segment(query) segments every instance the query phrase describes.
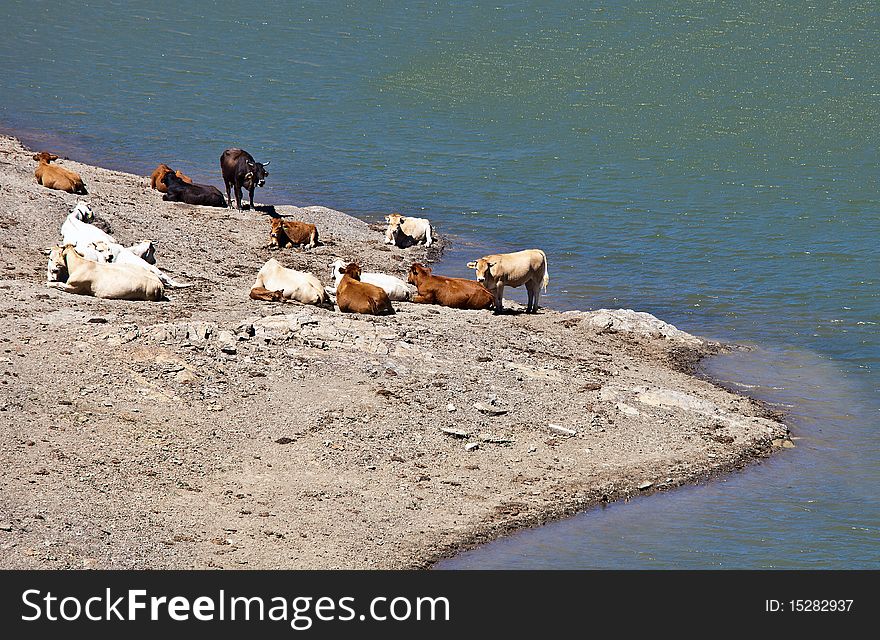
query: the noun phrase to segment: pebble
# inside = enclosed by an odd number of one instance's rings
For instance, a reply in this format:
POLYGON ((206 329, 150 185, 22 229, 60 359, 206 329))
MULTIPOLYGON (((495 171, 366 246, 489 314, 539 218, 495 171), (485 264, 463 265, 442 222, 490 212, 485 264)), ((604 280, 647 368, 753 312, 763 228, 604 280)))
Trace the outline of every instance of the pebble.
POLYGON ((466 444, 464 448, 468 452, 474 451, 475 450, 479 448, 479 443, 475 442, 471 442, 471 443, 466 444))
POLYGON ((456 411, 456 407, 454 404, 450 403, 448 403, 446 408, 447 412, 454 412, 456 411))

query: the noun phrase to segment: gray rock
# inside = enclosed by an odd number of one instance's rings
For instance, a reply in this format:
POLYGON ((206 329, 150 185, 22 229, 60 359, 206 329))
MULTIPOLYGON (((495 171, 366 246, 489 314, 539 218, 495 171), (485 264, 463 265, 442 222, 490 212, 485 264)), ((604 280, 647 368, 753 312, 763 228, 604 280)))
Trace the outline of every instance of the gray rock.
POLYGON ((469 432, 457 429, 446 427, 441 427, 440 431, 448 435, 460 438, 466 438, 470 435, 469 432))
POLYGON ((499 416, 508 413, 508 410, 497 407, 489 406, 482 403, 478 402, 473 405, 478 411, 484 414, 491 416, 499 416))
POLYGON ((548 425, 549 430, 559 435, 572 436, 576 435, 576 430, 569 429, 560 425, 552 424, 552 423, 548 425))

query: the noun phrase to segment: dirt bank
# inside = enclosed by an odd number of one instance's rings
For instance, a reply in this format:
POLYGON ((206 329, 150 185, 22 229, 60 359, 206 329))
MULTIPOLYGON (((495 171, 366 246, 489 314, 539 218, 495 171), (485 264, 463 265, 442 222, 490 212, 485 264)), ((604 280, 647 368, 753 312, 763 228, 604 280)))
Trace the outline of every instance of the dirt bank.
POLYGON ((328 264, 337 256, 360 261, 366 268, 404 275, 412 260, 431 260, 422 249, 387 249, 378 231, 347 215, 321 207, 276 207, 279 214, 316 223, 326 244, 308 252, 270 251, 265 211, 236 212, 163 202, 146 178, 64 161, 86 179, 92 209, 121 243, 157 239, 158 266, 195 287, 168 291, 169 303, 137 303, 78 297, 45 287, 45 248, 58 241, 60 223, 80 197, 36 186, 29 152, 13 138, 0 137, 0 568, 413 568, 512 530, 563 516, 594 504, 690 483, 742 465, 787 443, 785 426, 767 418, 758 404, 684 373, 682 365, 718 348, 648 316, 625 312, 553 312, 501 316, 396 302, 396 316, 379 318, 350 316, 319 308, 251 301, 246 294, 260 266, 271 256, 294 268, 312 271, 330 285, 328 264))

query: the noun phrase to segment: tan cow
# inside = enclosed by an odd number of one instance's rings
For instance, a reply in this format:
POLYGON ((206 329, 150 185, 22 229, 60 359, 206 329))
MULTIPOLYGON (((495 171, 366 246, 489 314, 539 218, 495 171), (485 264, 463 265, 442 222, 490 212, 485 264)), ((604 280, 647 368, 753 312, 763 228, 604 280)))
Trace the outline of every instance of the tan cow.
POLYGON ((433 243, 431 222, 427 218, 406 217, 398 213, 393 213, 384 217, 388 225, 385 236, 385 244, 390 244, 403 248, 418 244, 423 244, 429 248, 433 243))
MULTIPOLYGON (((63 247, 58 246, 51 248, 50 263, 53 259, 61 271, 66 272, 66 281, 57 281, 47 282, 47 286, 58 288, 65 292, 108 299, 137 300, 158 301, 164 299, 164 286, 157 276, 139 267, 125 264, 99 263, 80 256, 71 244, 63 247)), ((59 273, 58 277, 63 278, 63 273, 59 273)))
POLYGON ((279 248, 285 248, 291 246, 299 245, 305 248, 313 248, 319 244, 317 227, 313 224, 297 221, 283 220, 280 218, 272 218, 270 221, 271 226, 270 237, 270 246, 273 244, 279 248))
POLYGON ((512 253, 487 255, 476 261, 467 263, 467 267, 476 270, 476 279, 494 294, 496 315, 503 312, 503 291, 505 286, 518 287, 525 284, 528 294, 527 313, 537 313, 541 285, 546 290, 549 280, 549 275, 546 255, 542 250, 532 249, 512 253))
POLYGON ((168 173, 174 173, 178 178, 191 185, 193 180, 178 170, 176 171, 167 165, 168 164, 160 163, 151 175, 151 188, 155 189, 163 193, 167 193, 167 187, 164 181, 165 175, 168 173))
POLYGON ((356 263, 349 263, 346 268, 343 275, 336 288, 336 298, 340 311, 351 313, 359 313, 377 315, 394 314, 394 310, 387 294, 382 288, 365 282, 360 282, 361 270, 356 263))
POLYGON ((254 299, 267 300, 278 300, 278 291, 284 300, 291 300, 306 304, 321 304, 327 301, 327 295, 319 279, 311 273, 302 272, 286 268, 274 259, 269 259, 260 270, 251 289, 250 297, 254 299))
POLYGON ((48 188, 84 195, 88 194, 82 179, 77 173, 55 165, 51 165, 51 161, 58 160, 58 156, 44 151, 34 155, 33 159, 39 163, 35 171, 36 182, 48 188))

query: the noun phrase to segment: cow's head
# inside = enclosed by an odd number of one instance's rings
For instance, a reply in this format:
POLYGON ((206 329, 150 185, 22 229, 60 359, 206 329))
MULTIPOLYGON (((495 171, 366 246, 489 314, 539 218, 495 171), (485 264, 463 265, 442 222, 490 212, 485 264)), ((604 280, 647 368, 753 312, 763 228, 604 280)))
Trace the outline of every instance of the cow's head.
POLYGON ((331 269, 331 278, 335 280, 343 275, 344 275, 346 265, 341 259, 337 259, 329 265, 331 269))
POLYGON ((426 276, 431 275, 432 270, 423 266, 421 263, 413 263, 409 269, 407 282, 416 286, 419 279, 426 276))
POLYGON ((43 162, 48 163, 58 159, 60 156, 44 151, 38 153, 33 156, 33 159, 39 162, 43 162))
POLYGON ((483 283, 492 278, 491 268, 495 266, 496 262, 490 262, 482 257, 481 259, 467 263, 467 268, 476 270, 476 280, 481 283, 483 283))
POLYGON ((53 246, 45 252, 48 254, 47 275, 47 282, 63 282, 67 280, 68 276, 68 272, 65 260, 63 256, 63 247, 59 246, 53 246))
POLYGON ((264 186, 266 177, 268 177, 269 173, 265 168, 270 162, 262 163, 247 161, 247 172, 244 178, 244 186, 249 189, 253 188, 257 186, 262 187, 264 186))
POLYGON ((405 217, 398 213, 387 215, 385 218, 388 223, 385 236, 385 244, 399 245, 399 238, 404 233, 401 226, 406 219, 405 217))
POLYGON ((133 253, 139 256, 148 263, 154 265, 156 264, 155 253, 155 247, 152 241, 144 241, 127 248, 133 253))
POLYGON ((79 220, 85 222, 92 222, 94 219, 94 214, 87 203, 79 201, 72 211, 70 215, 79 220))
POLYGON ((270 221, 271 228, 270 233, 270 237, 276 244, 280 244, 280 236, 284 235, 283 230, 283 222, 281 218, 271 218, 270 221))
POLYGON ((361 277, 361 268, 355 263, 349 263, 344 270, 344 274, 354 279, 359 281, 361 277))

